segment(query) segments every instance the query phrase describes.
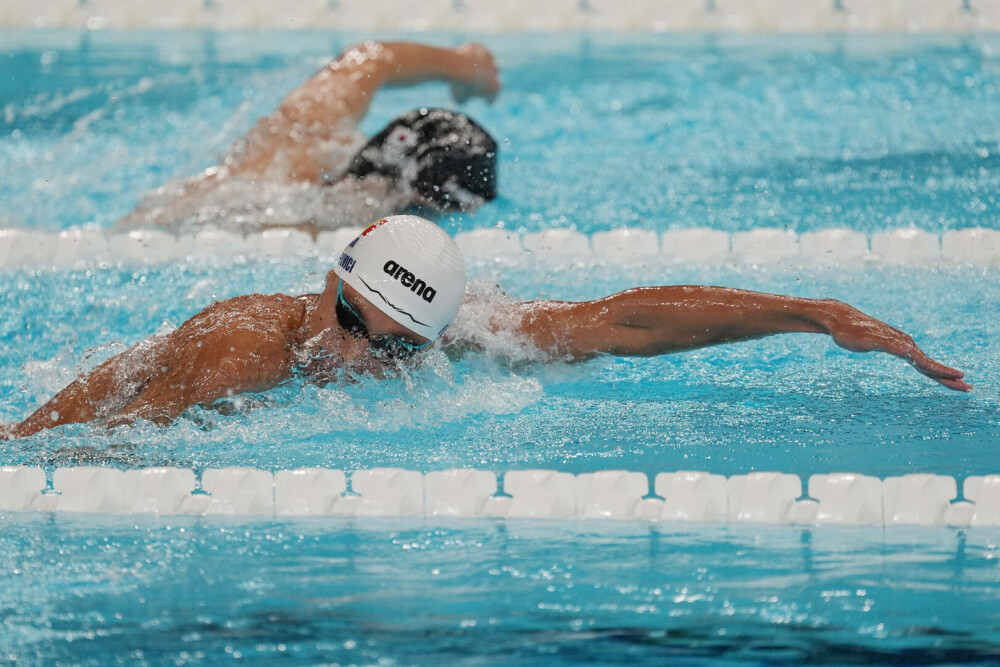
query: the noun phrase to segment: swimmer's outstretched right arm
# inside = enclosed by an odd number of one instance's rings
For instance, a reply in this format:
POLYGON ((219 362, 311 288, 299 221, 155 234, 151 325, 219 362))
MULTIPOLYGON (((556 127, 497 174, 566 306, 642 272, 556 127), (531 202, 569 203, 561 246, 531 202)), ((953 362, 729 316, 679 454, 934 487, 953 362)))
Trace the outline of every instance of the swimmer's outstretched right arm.
POLYGON ((921 373, 951 389, 967 392, 972 387, 963 380, 963 373, 933 360, 920 349, 909 335, 846 304, 833 300, 815 300, 716 287, 690 286, 636 288, 598 300, 579 303, 542 301, 518 305, 517 328, 539 348, 557 358, 580 360, 602 354, 625 356, 652 356, 783 333, 802 332, 828 334, 840 347, 857 352, 881 351, 905 359, 921 373))

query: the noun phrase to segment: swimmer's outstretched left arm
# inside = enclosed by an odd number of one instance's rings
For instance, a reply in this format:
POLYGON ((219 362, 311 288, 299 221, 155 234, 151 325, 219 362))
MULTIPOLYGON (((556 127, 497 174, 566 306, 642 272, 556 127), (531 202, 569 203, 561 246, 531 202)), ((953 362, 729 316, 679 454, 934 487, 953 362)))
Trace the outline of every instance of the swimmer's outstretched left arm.
POLYGON ((840 347, 857 352, 881 351, 905 359, 921 373, 951 389, 967 392, 972 387, 963 380, 963 372, 946 366, 928 357, 907 334, 836 300, 815 300, 716 287, 694 286, 636 288, 598 300, 578 303, 542 301, 518 305, 518 329, 539 348, 557 358, 580 361, 600 354, 627 356, 652 356, 719 344, 759 338, 775 334, 799 332, 829 334, 840 347))

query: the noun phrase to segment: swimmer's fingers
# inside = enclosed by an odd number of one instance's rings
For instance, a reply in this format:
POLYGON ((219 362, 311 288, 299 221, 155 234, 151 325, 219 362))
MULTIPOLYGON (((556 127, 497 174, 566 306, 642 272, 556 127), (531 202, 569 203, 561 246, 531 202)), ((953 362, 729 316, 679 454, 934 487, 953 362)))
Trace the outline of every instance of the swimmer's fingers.
POLYGON ((889 328, 893 335, 880 347, 883 351, 907 360, 917 371, 951 389, 958 391, 970 391, 973 387, 963 380, 964 373, 960 370, 945 365, 931 358, 918 347, 911 337, 900 331, 889 328))
POLYGON ((973 391, 973 386, 963 380, 953 380, 938 378, 933 378, 938 382, 944 386, 955 391, 968 392, 973 391))
POLYGON ((964 377, 964 373, 960 370, 947 366, 931 358, 922 351, 918 347, 914 346, 913 350, 903 356, 921 372, 929 377, 942 378, 956 380, 964 377))
POLYGON ((455 50, 466 59, 468 67, 461 80, 453 83, 452 92, 457 102, 463 102, 473 96, 480 96, 492 103, 495 99, 501 88, 498 69, 492 54, 484 45, 477 43, 466 43, 455 50))
POLYGON ((905 359, 919 372, 947 387, 957 391, 969 391, 973 388, 961 378, 965 377, 962 371, 945 365, 931 358, 919 348, 909 335, 882 322, 867 317, 853 326, 845 326, 833 334, 836 342, 847 349, 860 352, 881 351, 905 359))
POLYGON ((919 372, 951 389, 959 391, 970 391, 973 387, 963 380, 964 372, 935 361, 914 344, 911 349, 900 356, 908 360, 919 372))

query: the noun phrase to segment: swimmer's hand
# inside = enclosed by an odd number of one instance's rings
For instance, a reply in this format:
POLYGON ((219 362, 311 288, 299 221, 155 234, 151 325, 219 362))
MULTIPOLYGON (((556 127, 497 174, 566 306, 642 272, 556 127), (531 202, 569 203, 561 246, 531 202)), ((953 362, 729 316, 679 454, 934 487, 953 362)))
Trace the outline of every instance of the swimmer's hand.
POLYGON ((492 54, 484 45, 477 43, 468 43, 455 48, 455 53, 461 57, 462 66, 457 77, 451 82, 452 97, 459 103, 463 103, 473 97, 480 96, 492 103, 495 99, 501 88, 498 69, 492 54))
POLYGON ((846 304, 835 301, 827 302, 830 316, 825 325, 829 334, 840 347, 857 352, 881 351, 905 359, 918 371, 928 377, 953 390, 966 392, 971 390, 972 386, 963 380, 964 373, 934 360, 921 350, 909 335, 846 304))

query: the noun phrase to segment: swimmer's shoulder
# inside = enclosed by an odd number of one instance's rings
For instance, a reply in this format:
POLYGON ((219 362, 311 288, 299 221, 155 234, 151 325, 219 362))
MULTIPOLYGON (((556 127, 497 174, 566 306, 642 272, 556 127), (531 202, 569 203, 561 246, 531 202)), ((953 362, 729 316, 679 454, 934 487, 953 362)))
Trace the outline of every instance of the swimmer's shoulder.
POLYGON ((232 297, 215 302, 209 308, 216 307, 227 309, 256 308, 260 307, 281 308, 294 307, 299 298, 279 293, 270 294, 252 293, 232 297))
POLYGON ((282 294, 254 294, 236 296, 215 302, 190 319, 187 324, 195 325, 222 326, 235 330, 246 328, 258 330, 262 328, 294 329, 300 326, 305 314, 307 302, 302 299, 282 294))

